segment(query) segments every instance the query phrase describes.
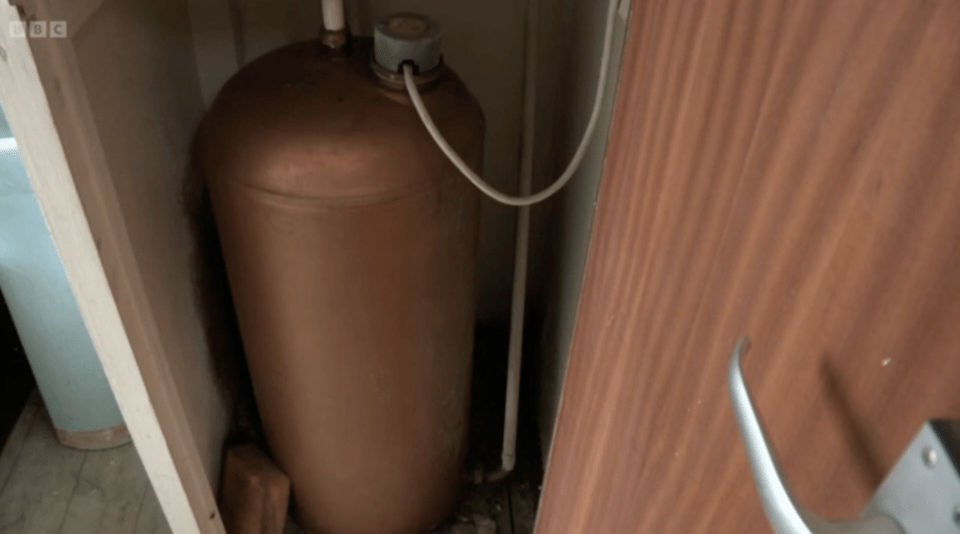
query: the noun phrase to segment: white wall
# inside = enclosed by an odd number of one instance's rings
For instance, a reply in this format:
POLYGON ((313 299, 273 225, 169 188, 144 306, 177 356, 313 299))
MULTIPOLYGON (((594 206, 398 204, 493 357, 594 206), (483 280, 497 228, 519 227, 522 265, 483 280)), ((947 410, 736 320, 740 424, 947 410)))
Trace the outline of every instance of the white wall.
POLYGON ((179 196, 189 155, 190 136, 203 111, 190 37, 183 29, 189 28, 185 4, 154 1, 105 0, 71 36, 79 72, 87 84, 87 96, 105 152, 141 274, 167 354, 201 454, 213 485, 218 479, 220 453, 227 425, 226 407, 213 386, 216 382, 192 283, 190 259, 192 238, 179 196))
MULTIPOLYGON (((610 73, 605 88, 605 99, 595 137, 576 175, 557 197, 535 212, 534 235, 539 238, 533 250, 534 257, 531 267, 530 308, 543 323, 532 329, 541 331, 539 370, 540 401, 539 412, 541 446, 545 461, 549 453, 571 346, 606 146, 611 123, 626 25, 622 18, 617 16, 610 73)), ((589 118, 595 93, 605 25, 606 0, 562 0, 556 9, 545 9, 541 26, 552 33, 541 46, 542 67, 539 74, 538 160, 551 179, 564 169, 576 149, 589 118)))

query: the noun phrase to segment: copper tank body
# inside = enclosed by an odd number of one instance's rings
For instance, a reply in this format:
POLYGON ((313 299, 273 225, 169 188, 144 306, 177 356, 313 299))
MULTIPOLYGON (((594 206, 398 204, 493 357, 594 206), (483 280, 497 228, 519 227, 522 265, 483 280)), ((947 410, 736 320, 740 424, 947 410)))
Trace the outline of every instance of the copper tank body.
MULTIPOLYGON (((397 534, 422 532, 443 519, 455 504, 466 442, 475 309, 475 284, 479 195, 433 143, 402 88, 388 88, 371 72, 369 40, 356 39, 344 53, 327 49, 318 41, 295 44, 263 56, 237 73, 222 90, 202 124, 198 139, 199 162, 208 184, 263 428, 273 456, 291 480, 298 518, 305 529, 324 534, 397 534)), ((478 104, 455 74, 446 68, 422 96, 441 130, 472 168, 480 168, 485 120, 478 104)))

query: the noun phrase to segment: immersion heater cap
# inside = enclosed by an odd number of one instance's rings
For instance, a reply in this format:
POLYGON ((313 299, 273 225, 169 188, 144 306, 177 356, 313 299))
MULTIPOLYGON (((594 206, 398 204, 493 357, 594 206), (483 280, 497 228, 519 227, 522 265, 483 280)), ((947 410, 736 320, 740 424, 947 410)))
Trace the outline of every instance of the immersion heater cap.
POLYGON ((442 62, 441 49, 441 31, 438 23, 424 15, 413 13, 399 13, 378 19, 374 29, 374 61, 381 67, 392 72, 401 73, 402 64, 409 61, 416 65, 418 74, 424 74, 440 66, 442 62))

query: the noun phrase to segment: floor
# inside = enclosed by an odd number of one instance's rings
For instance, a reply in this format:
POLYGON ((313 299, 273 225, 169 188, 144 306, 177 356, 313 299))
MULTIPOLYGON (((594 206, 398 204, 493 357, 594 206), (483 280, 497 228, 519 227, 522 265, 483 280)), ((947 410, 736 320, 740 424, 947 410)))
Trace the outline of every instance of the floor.
MULTIPOLYGON (((0 455, 0 534, 171 534, 133 444, 102 451, 80 451, 61 446, 56 439, 49 417, 35 389, 11 430, 0 455)), ((462 484, 460 503, 452 515, 430 534, 529 534, 533 531, 543 474, 537 440, 535 402, 527 395, 522 395, 518 445, 518 461, 514 473, 505 481, 476 483, 468 480, 462 484)), ((506 341, 504 332, 478 332, 472 394, 470 448, 465 467, 472 471, 491 471, 498 466, 501 440, 506 341)), ((302 534, 292 519, 287 526, 287 534, 302 534)), ((536 369, 524 369, 525 376, 536 376, 536 369)))
POLYGON ((34 393, 29 399, 0 454, 0 534, 171 534, 135 448, 130 444, 102 451, 80 451, 61 446, 57 440, 48 415, 38 395, 34 393))
MULTIPOLYGON (((444 524, 439 527, 436 534, 474 534, 493 534, 486 519, 492 519, 496 526, 496 534, 532 534, 534 527, 544 474, 541 458, 537 420, 538 416, 535 377, 539 376, 534 347, 525 346, 521 380, 520 403, 515 469, 508 478, 500 482, 485 482, 478 484, 468 481, 461 486, 461 501, 455 514, 444 524)), ((509 332, 503 329, 478 324, 474 356, 469 445, 465 466, 471 472, 496 470, 500 465, 509 332)), ((524 336, 528 343, 540 336, 528 334, 524 336)))

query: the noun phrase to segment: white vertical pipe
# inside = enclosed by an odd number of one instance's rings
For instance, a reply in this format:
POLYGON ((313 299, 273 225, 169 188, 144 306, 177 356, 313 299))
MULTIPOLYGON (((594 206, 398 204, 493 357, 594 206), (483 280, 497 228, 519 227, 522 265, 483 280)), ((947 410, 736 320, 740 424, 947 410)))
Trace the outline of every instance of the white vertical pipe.
MULTIPOLYGON (((530 215, 530 205, 519 206, 517 223, 510 335, 508 349, 508 364, 501 465, 500 469, 487 476, 488 480, 499 480, 508 475, 515 468, 520 385, 528 262, 530 215)), ((526 18, 525 63, 520 162, 519 196, 528 196, 532 190, 533 157, 535 142, 536 99, 538 50, 539 0, 528 0, 526 18)))
POLYGON ((328 31, 340 31, 345 29, 345 20, 343 0, 322 0, 322 10, 324 27, 328 31))
POLYGON ((447 157, 478 189, 491 198, 506 205, 519 207, 513 290, 502 461, 501 468, 484 476, 489 480, 500 480, 512 472, 516 459, 516 443, 525 300, 530 217, 529 206, 547 199, 557 192, 573 177, 584 157, 597 124, 601 110, 610 60, 610 55, 618 4, 622 0, 610 0, 607 13, 605 34, 594 104, 586 130, 572 159, 560 177, 544 190, 534 195, 530 195, 532 178, 537 62, 539 0, 528 0, 523 108, 520 185, 520 196, 511 196, 499 192, 474 173, 444 138, 430 116, 417 89, 412 65, 405 65, 403 71, 407 92, 425 127, 447 157))

